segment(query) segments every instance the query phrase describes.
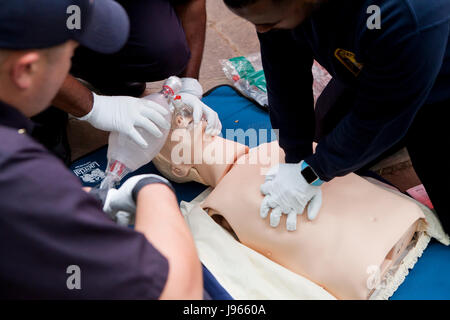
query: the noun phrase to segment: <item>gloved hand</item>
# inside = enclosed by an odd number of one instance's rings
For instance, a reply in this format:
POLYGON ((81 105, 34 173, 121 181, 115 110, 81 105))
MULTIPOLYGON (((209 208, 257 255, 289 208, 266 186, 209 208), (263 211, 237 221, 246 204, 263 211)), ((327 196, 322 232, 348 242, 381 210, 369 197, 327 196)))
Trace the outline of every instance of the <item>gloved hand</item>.
POLYGON ((125 96, 103 96, 93 93, 94 99, 93 108, 88 114, 77 119, 88 121, 93 126, 99 129, 111 132, 116 131, 126 135, 140 146, 144 148, 148 146, 147 142, 143 138, 135 128, 140 127, 148 132, 158 138, 162 136, 162 133, 158 127, 169 129, 171 124, 162 117, 169 112, 163 107, 155 102, 143 99, 125 96))
POLYGON ((172 191, 175 191, 168 180, 160 176, 153 174, 143 174, 141 175, 133 176, 126 180, 124 184, 118 189, 110 189, 107 194, 104 204, 103 209, 112 219, 120 224, 128 224, 134 220, 136 209, 136 202, 138 193, 144 186, 155 183, 159 183, 167 185, 172 191))
POLYGON ((270 224, 273 228, 278 226, 282 214, 287 214, 286 227, 288 231, 292 231, 296 230, 297 220, 297 214, 302 214, 307 204, 308 205, 307 214, 309 220, 315 219, 322 205, 322 193, 320 187, 308 184, 301 173, 301 162, 297 164, 280 164, 273 167, 266 174, 265 182, 261 186, 261 192, 265 195, 260 208, 260 215, 263 219, 267 217, 269 210, 272 209, 270 216, 270 224))
POLYGON ((203 94, 203 89, 201 85, 197 79, 192 78, 188 77, 183 77, 185 78, 181 78, 182 86, 179 92, 182 93, 189 93, 195 96, 200 99, 202 98, 203 94))
POLYGON ((201 85, 196 79, 190 78, 182 78, 182 87, 178 94, 181 98, 183 102, 193 108, 193 116, 194 124, 198 124, 204 116, 207 122, 207 125, 205 131, 206 134, 213 136, 220 134, 222 126, 217 113, 205 104, 200 100, 203 94, 203 90, 201 85))

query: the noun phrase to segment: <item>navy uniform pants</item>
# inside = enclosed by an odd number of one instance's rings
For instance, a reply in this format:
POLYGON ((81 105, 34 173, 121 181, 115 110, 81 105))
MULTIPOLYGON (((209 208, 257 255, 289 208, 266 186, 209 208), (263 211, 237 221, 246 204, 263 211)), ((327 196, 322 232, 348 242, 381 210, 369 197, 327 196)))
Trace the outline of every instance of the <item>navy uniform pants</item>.
MULTIPOLYGON (((377 162, 399 150, 403 147, 407 148, 414 169, 425 188, 446 232, 450 234, 450 203, 447 198, 450 191, 450 173, 449 162, 445 152, 450 149, 450 139, 448 135, 448 120, 446 114, 450 108, 450 100, 442 102, 422 105, 406 135, 395 145, 371 163, 360 169, 361 173, 377 162)), ((336 80, 332 79, 317 100, 315 111, 316 117, 316 129, 315 138, 316 142, 333 130, 342 118, 349 112, 354 100, 355 92, 352 88, 346 87, 336 80)))

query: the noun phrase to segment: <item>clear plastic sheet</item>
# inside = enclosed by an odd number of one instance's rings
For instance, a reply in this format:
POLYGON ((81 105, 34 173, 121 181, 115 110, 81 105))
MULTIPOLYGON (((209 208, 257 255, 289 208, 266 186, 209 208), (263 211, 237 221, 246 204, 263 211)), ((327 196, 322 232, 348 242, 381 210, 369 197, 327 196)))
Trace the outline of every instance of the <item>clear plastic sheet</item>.
MULTIPOLYGON (((247 56, 241 56, 228 59, 223 59, 219 61, 226 76, 241 93, 245 96, 255 100, 260 106, 268 107, 268 102, 265 76, 263 71, 261 57, 260 53, 254 53, 247 56)), ((330 80, 331 78, 330 74, 315 60, 312 68, 313 78, 314 78, 313 87, 314 101, 316 102, 321 93, 330 80)))
POLYGON ((314 77, 313 85, 314 103, 315 103, 322 92, 323 90, 331 79, 331 75, 316 61, 314 61, 314 63, 312 67, 313 79, 314 77))
POLYGON ((267 107, 268 103, 265 76, 262 67, 261 57, 259 53, 255 53, 248 56, 242 56, 220 60, 223 70, 226 76, 243 95, 252 99, 262 106, 267 107))

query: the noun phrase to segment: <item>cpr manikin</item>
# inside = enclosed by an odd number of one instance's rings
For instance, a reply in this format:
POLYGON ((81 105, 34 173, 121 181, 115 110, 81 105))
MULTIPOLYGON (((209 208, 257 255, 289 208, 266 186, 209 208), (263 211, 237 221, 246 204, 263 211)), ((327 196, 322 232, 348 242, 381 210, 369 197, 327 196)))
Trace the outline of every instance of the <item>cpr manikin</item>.
POLYGON ((178 136, 167 141, 161 152, 153 161, 158 169, 169 178, 179 182, 194 180, 214 188, 201 205, 213 219, 229 231, 238 241, 288 269, 316 283, 339 299, 367 299, 373 291, 374 285, 370 283, 370 271, 378 270, 381 278, 391 266, 397 262, 417 231, 425 228, 424 216, 420 208, 413 203, 379 187, 354 174, 336 178, 322 185, 323 203, 317 218, 312 221, 308 220, 305 213, 297 216, 297 230, 290 232, 286 231, 286 219, 284 214, 277 228, 269 226, 269 217, 261 219, 259 211, 263 196, 259 189, 264 180, 264 174, 271 166, 284 161, 284 154, 276 142, 261 145, 250 150, 244 145, 217 137, 210 137, 203 134, 204 129, 198 128, 187 130, 192 134, 181 139, 182 131, 176 129, 178 136), (184 162, 180 162, 180 150, 191 150, 190 154, 184 158, 184 162), (202 142, 200 151, 193 146, 202 142))

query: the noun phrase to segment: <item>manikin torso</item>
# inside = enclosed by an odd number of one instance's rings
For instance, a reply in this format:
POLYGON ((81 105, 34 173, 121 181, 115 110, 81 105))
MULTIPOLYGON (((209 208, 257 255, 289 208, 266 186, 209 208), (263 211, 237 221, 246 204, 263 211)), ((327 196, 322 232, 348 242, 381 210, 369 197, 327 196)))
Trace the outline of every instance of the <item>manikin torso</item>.
MULTIPOLYGON (((292 232, 286 231, 286 217, 282 216, 279 226, 275 229, 269 225, 269 218, 262 219, 258 213, 263 197, 260 191, 260 186, 264 181, 264 172, 273 165, 283 161, 285 155, 276 142, 262 145, 250 150, 246 147, 219 137, 207 140, 200 149, 204 150, 211 144, 215 144, 216 150, 223 150, 227 146, 230 151, 217 162, 229 162, 220 164, 175 164, 168 162, 175 147, 168 142, 154 165, 170 176, 187 177, 194 176, 196 180, 215 187, 201 205, 211 216, 220 215, 226 220, 226 226, 231 228, 240 242, 290 270, 315 282, 340 299, 366 299, 373 289, 368 286, 369 271, 379 267, 381 276, 408 244, 417 228, 419 219, 424 217, 419 207, 413 203, 370 183, 354 174, 336 178, 322 186, 323 200, 321 209, 316 219, 312 221, 308 220, 305 213, 297 216, 297 230, 292 232), (191 175, 193 169, 196 173, 191 175)), ((203 133, 199 132, 190 139, 202 139, 203 133)), ((210 153, 205 157, 214 157, 214 153, 210 153)))

